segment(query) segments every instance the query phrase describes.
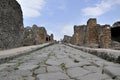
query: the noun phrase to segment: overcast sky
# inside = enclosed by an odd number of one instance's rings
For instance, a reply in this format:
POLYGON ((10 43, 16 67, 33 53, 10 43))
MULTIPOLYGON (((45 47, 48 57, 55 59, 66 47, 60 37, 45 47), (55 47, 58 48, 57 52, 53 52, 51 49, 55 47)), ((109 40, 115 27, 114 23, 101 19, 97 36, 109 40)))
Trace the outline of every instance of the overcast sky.
POLYGON ((44 26, 49 34, 53 33, 56 40, 62 39, 64 34, 69 35, 71 36, 73 33, 73 26, 75 25, 79 25, 86 24, 87 20, 90 18, 97 18, 97 23, 100 24, 108 24, 112 25, 114 22, 119 21, 120 21, 120 0, 17 0, 21 5, 23 12, 24 22, 24 26, 31 26, 34 24, 38 25, 39 26, 44 26))

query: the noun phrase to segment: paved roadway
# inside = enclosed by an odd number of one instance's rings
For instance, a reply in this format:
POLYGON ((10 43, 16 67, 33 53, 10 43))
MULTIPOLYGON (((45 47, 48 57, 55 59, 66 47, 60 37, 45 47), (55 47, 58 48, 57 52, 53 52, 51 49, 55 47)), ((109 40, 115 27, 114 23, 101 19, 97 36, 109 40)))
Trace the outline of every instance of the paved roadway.
POLYGON ((120 65, 115 65, 112 63, 106 61, 95 56, 81 51, 64 45, 62 44, 57 44, 50 46, 34 52, 28 55, 22 56, 10 61, 11 62, 5 63, 0 65, 0 80, 115 80, 110 77, 112 76, 107 75, 103 70, 105 66, 114 65, 114 66, 118 66, 120 65))

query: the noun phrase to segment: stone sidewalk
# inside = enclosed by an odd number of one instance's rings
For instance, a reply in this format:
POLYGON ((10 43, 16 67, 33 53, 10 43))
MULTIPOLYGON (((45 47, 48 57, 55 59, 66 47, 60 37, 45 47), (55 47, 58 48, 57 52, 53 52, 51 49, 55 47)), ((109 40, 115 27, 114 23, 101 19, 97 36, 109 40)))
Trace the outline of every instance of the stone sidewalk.
POLYGON ((31 53, 32 54, 24 55, 26 56, 21 56, 10 61, 6 63, 0 65, 0 80, 120 80, 119 78, 120 76, 120 65, 110 62, 107 61, 95 56, 81 51, 62 44, 54 44, 56 45, 49 46, 31 53))
POLYGON ((69 46, 83 51, 97 56, 109 61, 119 63, 120 65, 120 50, 107 49, 101 48, 92 48, 79 46, 74 45, 70 44, 64 44, 69 46))
POLYGON ((30 46, 20 47, 6 50, 0 50, 0 63, 3 63, 8 61, 14 58, 27 54, 38 49, 43 48, 52 44, 53 43, 45 43, 43 44, 30 46))

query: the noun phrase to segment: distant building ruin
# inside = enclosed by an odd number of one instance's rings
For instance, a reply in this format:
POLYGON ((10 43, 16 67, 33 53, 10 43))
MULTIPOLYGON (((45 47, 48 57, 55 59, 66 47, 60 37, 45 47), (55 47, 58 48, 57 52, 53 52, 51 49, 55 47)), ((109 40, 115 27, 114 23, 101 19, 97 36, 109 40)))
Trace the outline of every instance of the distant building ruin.
POLYGON ((25 46, 36 45, 41 44, 55 40, 53 38, 53 34, 51 34, 51 36, 48 35, 46 29, 43 27, 39 27, 36 25, 31 26, 33 27, 25 27, 24 32, 24 41, 23 45, 25 46))
POLYGON ((64 37, 63 42, 67 43, 71 43, 71 38, 73 37, 66 35, 64 35, 64 37))
MULTIPOLYGON (((71 43, 75 45, 84 46, 92 47, 103 48, 110 48, 112 43, 110 42, 112 42, 111 37, 111 32, 110 25, 101 25, 97 24, 97 20, 95 18, 91 18, 87 21, 87 25, 78 25, 80 26, 75 25, 74 28, 74 33, 71 39, 71 43)), ((65 40, 65 37, 64 38, 65 40)))

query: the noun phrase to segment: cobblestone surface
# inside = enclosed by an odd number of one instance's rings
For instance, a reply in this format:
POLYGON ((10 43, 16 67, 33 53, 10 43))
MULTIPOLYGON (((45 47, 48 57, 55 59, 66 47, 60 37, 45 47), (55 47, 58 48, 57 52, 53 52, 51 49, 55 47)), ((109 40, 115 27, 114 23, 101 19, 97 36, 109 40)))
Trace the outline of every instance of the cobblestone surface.
POLYGON ((50 46, 34 52, 28 55, 22 56, 8 62, 0 65, 0 80, 119 80, 119 79, 120 73, 119 75, 120 66, 119 64, 111 63, 113 62, 108 62, 95 56, 81 51, 64 45, 62 44, 56 44, 51 46, 50 46), (117 71, 115 72, 114 70, 114 75, 110 74, 113 73, 109 70, 113 69, 117 71))

